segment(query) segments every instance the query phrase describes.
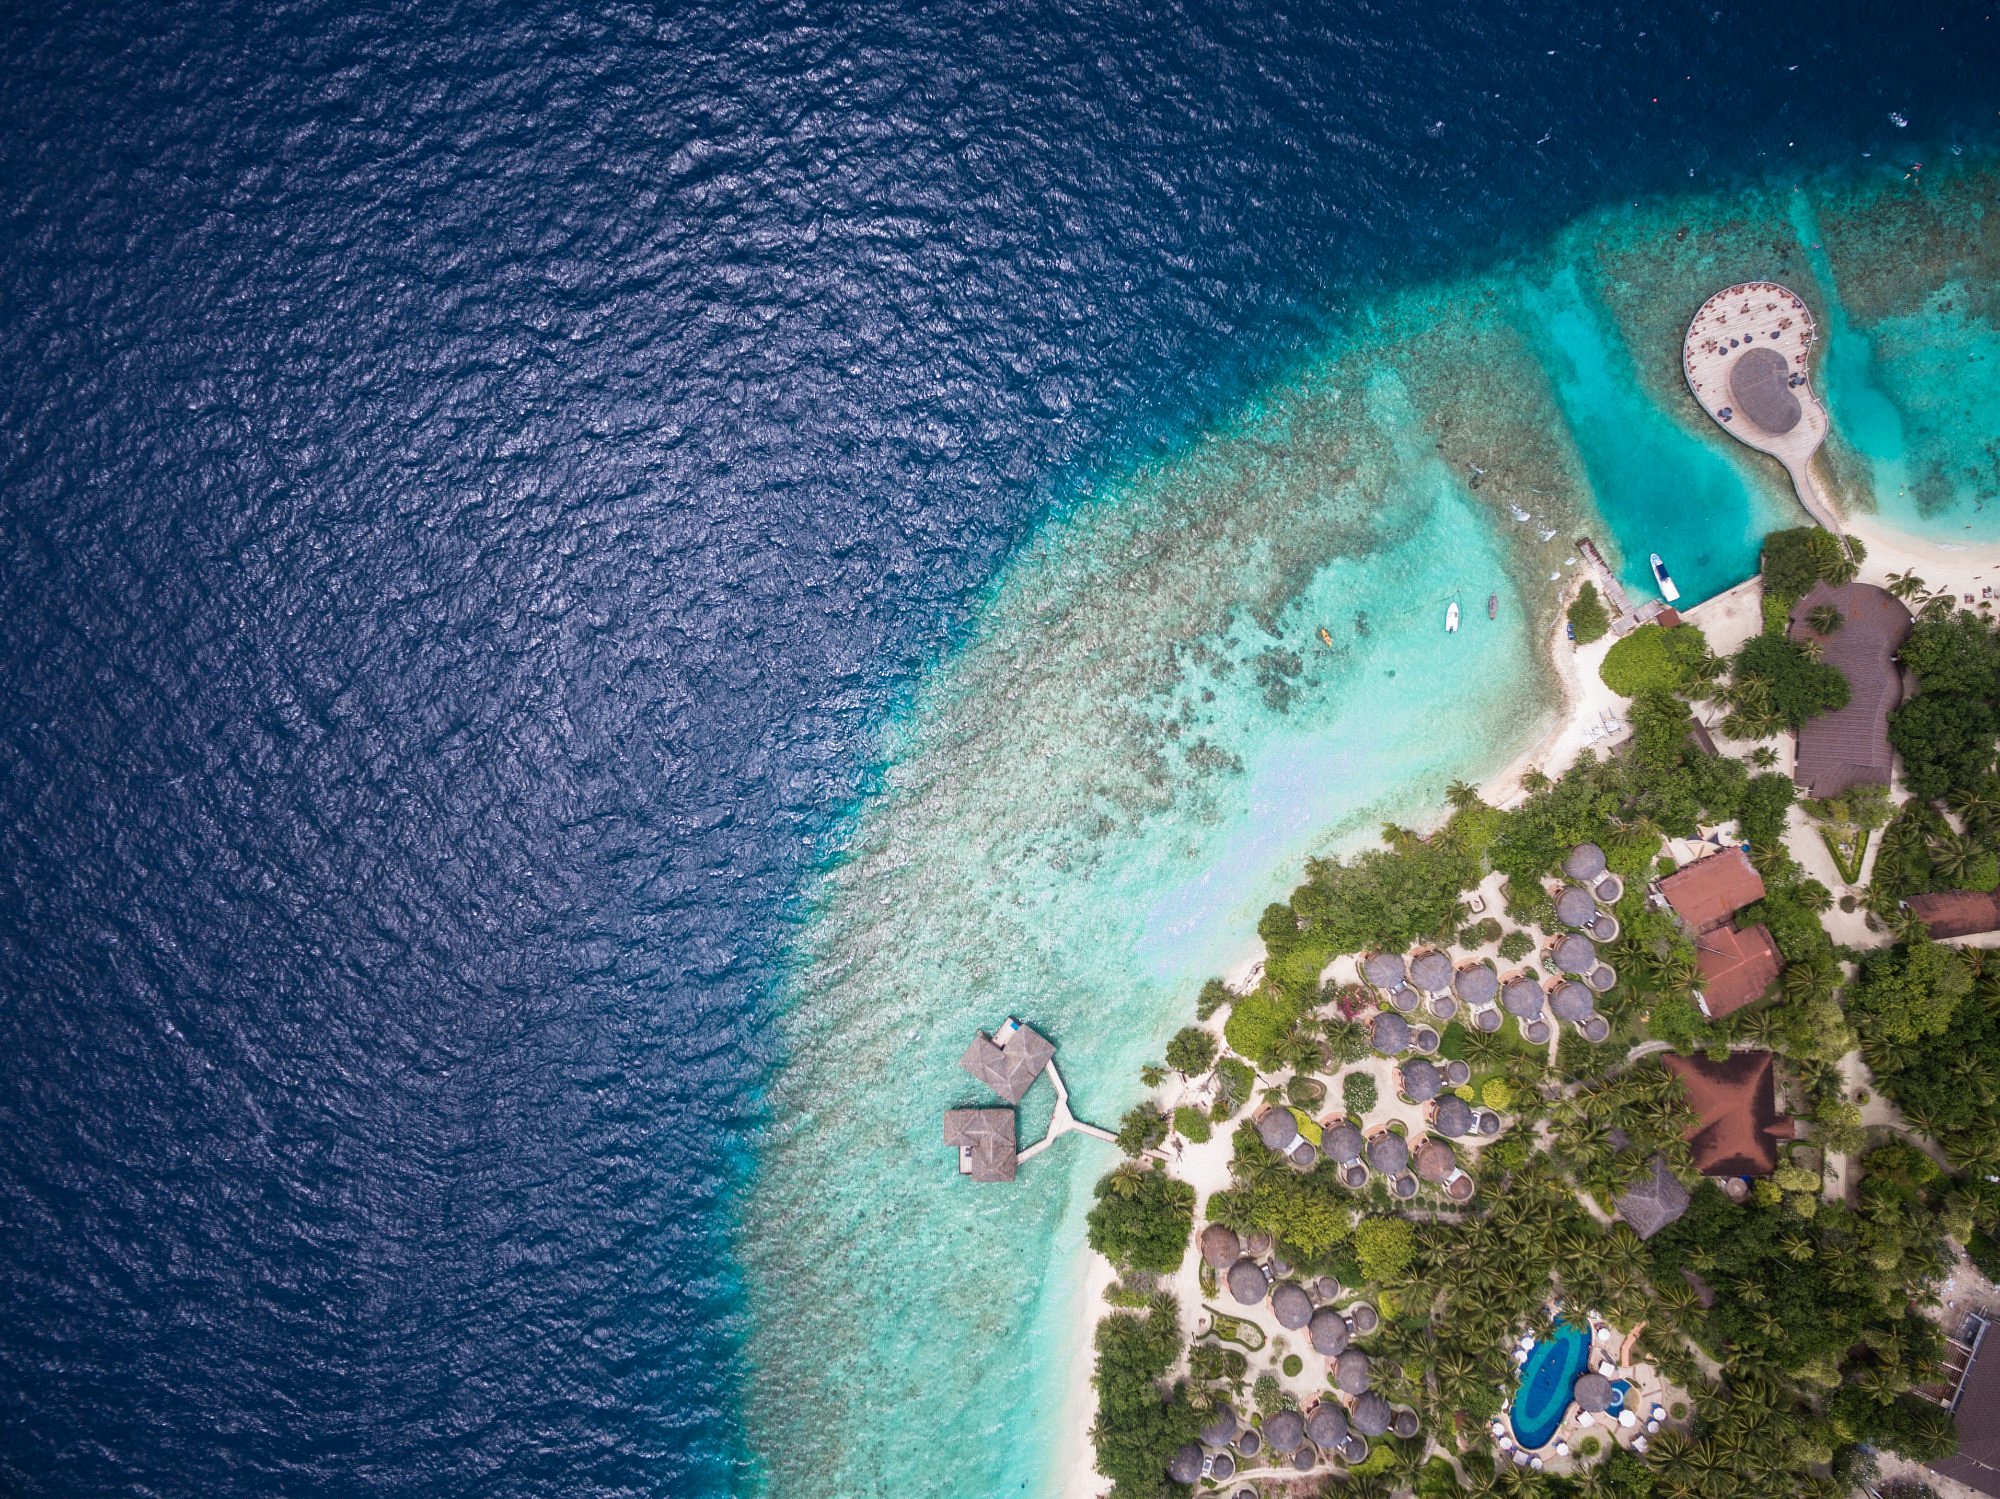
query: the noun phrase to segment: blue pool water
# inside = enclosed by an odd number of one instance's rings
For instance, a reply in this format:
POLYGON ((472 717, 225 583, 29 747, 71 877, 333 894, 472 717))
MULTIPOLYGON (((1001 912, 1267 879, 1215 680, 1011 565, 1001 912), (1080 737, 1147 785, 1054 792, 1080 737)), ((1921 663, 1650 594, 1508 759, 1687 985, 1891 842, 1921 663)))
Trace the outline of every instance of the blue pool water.
POLYGON ((1571 1391, 1588 1358, 1590 1343, 1588 1332, 1567 1322, 1559 1324, 1554 1337, 1535 1344, 1522 1371, 1521 1382, 1510 1405, 1510 1418, 1516 1441, 1525 1449, 1537 1449, 1552 1439, 1571 1401, 1571 1391))

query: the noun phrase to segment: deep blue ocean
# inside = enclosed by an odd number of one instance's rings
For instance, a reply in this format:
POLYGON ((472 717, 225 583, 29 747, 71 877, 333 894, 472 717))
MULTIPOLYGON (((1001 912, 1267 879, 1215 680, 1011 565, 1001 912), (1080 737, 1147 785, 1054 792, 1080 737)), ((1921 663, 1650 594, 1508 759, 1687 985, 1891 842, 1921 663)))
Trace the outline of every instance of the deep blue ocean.
POLYGON ((12 1494, 705 1495, 738 1487, 744 1455, 732 1355, 742 1330, 727 1241, 776 1053, 770 998, 798 893, 871 783, 872 732, 966 629, 975 596, 1036 526, 1100 474, 1199 434, 1382 286, 1477 266, 1602 203, 1992 140, 2000 34, 1981 6, 1828 5, 1794 15, 1678 6, 1134 4, 367 5, 13 5, 0 20, 0 673, 0 1491, 12 1494))

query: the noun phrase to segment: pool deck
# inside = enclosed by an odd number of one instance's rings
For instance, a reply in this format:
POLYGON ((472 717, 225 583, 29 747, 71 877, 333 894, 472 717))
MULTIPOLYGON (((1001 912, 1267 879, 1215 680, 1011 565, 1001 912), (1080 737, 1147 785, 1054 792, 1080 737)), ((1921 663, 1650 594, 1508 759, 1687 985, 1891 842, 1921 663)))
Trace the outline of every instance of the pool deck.
POLYGON ((1811 473, 1811 461, 1830 431, 1829 415, 1808 384, 1811 350, 1817 339, 1816 323, 1801 297, 1776 282, 1760 281, 1738 284, 1713 294, 1696 314, 1684 339, 1683 368, 1691 393, 1718 425, 1739 441, 1778 460, 1788 472, 1801 504, 1818 524, 1837 535, 1844 534, 1837 513, 1811 473), (1770 348, 1782 355, 1802 381, 1792 390, 1801 407, 1798 422, 1787 431, 1775 434, 1756 425, 1731 397, 1729 366, 1749 348, 1770 348))

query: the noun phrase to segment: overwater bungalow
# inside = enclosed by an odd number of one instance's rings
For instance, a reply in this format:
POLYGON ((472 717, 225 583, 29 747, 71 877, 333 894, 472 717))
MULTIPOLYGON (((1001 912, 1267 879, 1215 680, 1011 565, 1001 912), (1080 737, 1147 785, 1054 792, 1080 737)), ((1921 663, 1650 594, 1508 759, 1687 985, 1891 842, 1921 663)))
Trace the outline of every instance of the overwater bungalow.
POLYGON ((1396 1056, 1407 1050, 1410 1044, 1410 1026, 1401 1016, 1391 1012, 1384 1012, 1375 1016, 1370 1023, 1370 1037, 1373 1050, 1384 1056, 1396 1056))
POLYGON ((959 1150, 959 1170, 977 1183, 1013 1181, 1016 1175, 1017 1163, 1016 1117, 1013 1108, 951 1109, 944 1114, 944 1144, 959 1150))
POLYGON ((1437 1099, 1431 1113, 1431 1126, 1436 1133, 1453 1138, 1462 1137, 1472 1132, 1475 1127, 1474 1113, 1470 1105, 1455 1094, 1448 1094, 1437 1099))
POLYGON ((1402 984, 1406 973, 1405 961, 1399 953, 1370 953, 1363 958, 1360 967, 1362 975, 1368 983, 1379 990, 1390 991, 1402 984))
POLYGON ((1307 1292, 1294 1281, 1280 1281, 1271 1291, 1270 1299, 1274 1318, 1286 1330, 1297 1330, 1307 1326, 1313 1313, 1313 1304, 1307 1292))
POLYGON ((1474 963, 1458 969, 1453 977, 1452 988, 1457 998, 1469 1007, 1477 1007, 1490 1004, 1499 990, 1499 979, 1493 968, 1483 963, 1474 963))
POLYGON ((1365 1147, 1361 1130, 1351 1121, 1341 1118, 1326 1126, 1323 1131, 1321 1149, 1324 1156, 1337 1164, 1348 1165, 1360 1160, 1365 1147))
POLYGON ((1435 1064, 1420 1057, 1404 1062, 1399 1071, 1399 1088, 1404 1098, 1414 1103, 1427 1103, 1436 1098, 1444 1086, 1443 1076, 1435 1064))
POLYGON ((1587 937, 1572 933, 1563 936, 1554 943, 1550 951, 1550 961, 1561 971, 1578 975, 1587 974, 1598 965, 1598 956, 1595 945, 1587 937))
POLYGON ((1377 1173, 1384 1176, 1392 1176, 1406 1169, 1409 1158, 1408 1145, 1402 1136, 1386 1129, 1379 1132, 1368 1141, 1366 1148, 1367 1164, 1377 1173))
POLYGON ((1583 884, 1593 883, 1606 872, 1607 864, 1606 858, 1601 848, 1593 843, 1585 843, 1572 849, 1564 861, 1563 871, 1570 880, 1583 884))
POLYGON ((1545 998, 1544 991, 1536 981, 1525 976, 1519 976, 1508 981, 1502 992, 1502 1004, 1508 1012, 1524 1022, 1538 1018, 1543 1014, 1545 998))
POLYGON ((1370 1362, 1366 1354, 1357 1349, 1349 1348, 1335 1359, 1334 1377, 1337 1388, 1346 1394, 1358 1396, 1369 1391, 1371 1384, 1370 1362))
POLYGON ((985 1083, 997 1094, 1011 1104, 1018 1104, 1053 1056, 1054 1046, 1031 1027, 1011 1019, 993 1035, 980 1031, 961 1058, 960 1066, 973 1077, 985 1083))
POLYGON ((1314 1311, 1308 1323, 1309 1340, 1317 1353, 1329 1358, 1335 1358, 1346 1349, 1351 1339, 1346 1319, 1333 1307, 1322 1306, 1314 1311))
POLYGON ((1198 1243, 1202 1258, 1210 1267, 1220 1272, 1232 1265, 1242 1254, 1240 1238, 1233 1230, 1220 1223, 1211 1223, 1202 1230, 1198 1243))
POLYGON ((1444 993, 1452 986, 1453 966, 1449 957, 1438 950, 1426 950, 1415 955, 1409 963, 1409 979, 1421 990, 1432 995, 1444 993))
POLYGON ((1305 1439, 1304 1418, 1296 1410, 1282 1409, 1267 1417, 1263 1426, 1264 1440, 1271 1452, 1280 1456, 1288 1456, 1298 1451, 1305 1439))
POLYGON ((1371 1390, 1363 1393, 1355 1400, 1350 1417, 1352 1428, 1365 1437, 1380 1437, 1388 1432, 1393 1420, 1393 1412, 1386 1398, 1378 1392, 1371 1390))
POLYGON ((1414 1170, 1420 1178, 1435 1185, 1442 1185, 1457 1169, 1456 1155, 1449 1143, 1442 1139, 1430 1138, 1419 1144, 1413 1153, 1414 1170))
POLYGON ((1349 1424, 1346 1412, 1335 1401, 1323 1399, 1305 1417, 1305 1436, 1323 1451, 1334 1452, 1348 1435, 1349 1424))
POLYGON ((1565 926, 1580 929, 1586 927, 1598 917, 1598 911, 1594 898, 1584 889, 1575 885, 1565 885, 1557 893, 1554 900, 1554 906, 1558 921, 1565 926))
POLYGON ((1565 980, 1556 986, 1549 997, 1549 1008, 1556 1018, 1574 1026, 1580 1026, 1587 1017, 1595 1012, 1595 999, 1589 987, 1574 980, 1565 980))
POLYGON ((1226 1283, 1232 1298, 1240 1305, 1255 1306, 1263 1303, 1269 1291, 1269 1280, 1263 1267, 1246 1256, 1236 1261, 1227 1272, 1226 1283))

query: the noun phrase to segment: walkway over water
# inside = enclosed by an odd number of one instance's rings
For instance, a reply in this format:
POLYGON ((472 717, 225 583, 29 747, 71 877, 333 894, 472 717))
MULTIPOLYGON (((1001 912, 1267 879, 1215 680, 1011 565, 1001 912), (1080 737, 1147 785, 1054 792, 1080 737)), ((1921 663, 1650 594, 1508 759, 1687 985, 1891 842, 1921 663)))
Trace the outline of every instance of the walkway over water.
POLYGON ((1055 1110, 1048 1129, 1043 1138, 1018 1154, 1017 1162, 1025 1162, 1044 1150, 1063 1133, 1076 1132, 1111 1143, 1116 1143, 1116 1135, 1101 1127, 1078 1119, 1072 1111, 1067 1088, 1054 1061, 1047 1063, 1046 1071, 1056 1093, 1055 1110))
POLYGON ((1802 505, 1818 524, 1839 536, 1843 530, 1830 502, 1818 489, 1809 465, 1830 430, 1829 416, 1808 384, 1809 353, 1818 335, 1812 314, 1798 295, 1773 281, 1738 284, 1712 295, 1692 320, 1684 342, 1684 374, 1694 396, 1713 419, 1740 442, 1778 459, 1786 468, 1802 505))

